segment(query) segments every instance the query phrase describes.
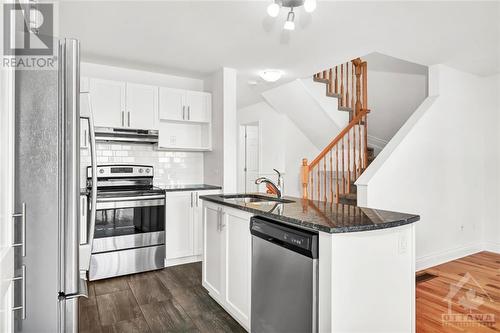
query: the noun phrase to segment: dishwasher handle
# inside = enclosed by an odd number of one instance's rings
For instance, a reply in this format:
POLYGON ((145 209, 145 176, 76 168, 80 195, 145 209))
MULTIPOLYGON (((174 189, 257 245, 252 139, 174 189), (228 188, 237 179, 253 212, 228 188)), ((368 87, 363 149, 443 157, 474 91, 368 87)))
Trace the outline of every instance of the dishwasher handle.
POLYGON ((286 225, 281 222, 263 217, 256 216, 251 218, 250 231, 252 235, 290 250, 314 259, 318 259, 318 236, 317 232, 310 231, 286 225))

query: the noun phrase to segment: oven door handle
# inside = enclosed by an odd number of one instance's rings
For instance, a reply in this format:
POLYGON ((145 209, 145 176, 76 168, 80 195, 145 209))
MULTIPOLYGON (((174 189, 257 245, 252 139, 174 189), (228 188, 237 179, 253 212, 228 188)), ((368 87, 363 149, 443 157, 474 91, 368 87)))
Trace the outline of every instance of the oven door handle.
POLYGON ((97 210, 119 209, 132 208, 138 208, 151 207, 164 206, 165 202, 164 198, 157 198, 159 199, 143 200, 133 200, 117 201, 113 201, 97 202, 97 210))
POLYGON ((163 194, 159 194, 161 195, 141 196, 130 196, 118 197, 98 198, 97 201, 98 203, 107 202, 114 202, 135 201, 145 201, 150 200, 165 199, 165 195, 163 194))

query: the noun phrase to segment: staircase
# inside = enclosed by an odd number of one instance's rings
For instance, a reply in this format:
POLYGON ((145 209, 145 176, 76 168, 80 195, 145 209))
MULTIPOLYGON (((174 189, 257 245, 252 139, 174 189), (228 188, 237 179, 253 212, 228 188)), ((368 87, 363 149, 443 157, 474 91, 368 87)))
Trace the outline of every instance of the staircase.
POLYGON ((325 83, 327 96, 338 99, 338 111, 349 113, 349 123, 321 152, 310 164, 307 159, 303 159, 301 173, 303 189, 303 198, 313 200, 335 203, 356 204, 357 200, 356 187, 354 183, 374 159, 374 150, 367 145, 367 117, 370 111, 367 106, 367 63, 359 58, 318 73, 313 76, 313 81, 325 83))

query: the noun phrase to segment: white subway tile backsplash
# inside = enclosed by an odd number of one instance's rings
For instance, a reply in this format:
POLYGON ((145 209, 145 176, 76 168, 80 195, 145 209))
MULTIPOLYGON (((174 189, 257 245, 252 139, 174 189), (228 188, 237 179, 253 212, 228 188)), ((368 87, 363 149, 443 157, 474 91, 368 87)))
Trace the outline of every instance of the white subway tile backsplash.
MULTIPOLYGON (((102 143, 98 143, 96 149, 98 164, 117 164, 124 163, 129 164, 152 165, 155 170, 155 184, 160 185, 203 183, 203 153, 199 152, 179 152, 159 151, 155 149, 156 146, 149 144, 120 144, 116 143, 110 144, 102 143)), ((82 149, 81 166, 82 186, 85 186, 86 173, 85 169, 90 163, 90 156, 83 153, 82 149)))

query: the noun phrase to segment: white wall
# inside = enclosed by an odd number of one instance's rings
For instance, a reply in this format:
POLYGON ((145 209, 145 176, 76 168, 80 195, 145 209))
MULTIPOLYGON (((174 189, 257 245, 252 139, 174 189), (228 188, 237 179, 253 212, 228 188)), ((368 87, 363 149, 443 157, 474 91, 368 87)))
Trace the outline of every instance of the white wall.
POLYGON ((412 74, 370 70, 370 64, 368 61, 368 106, 372 112, 368 115, 369 125, 369 145, 380 151, 401 127, 427 96, 427 75, 412 74))
MULTIPOLYGON (((485 79, 441 65, 430 66, 429 77, 429 97, 410 118, 356 183, 358 187, 358 203, 362 206, 419 214, 422 220, 416 224, 416 237, 417 269, 421 269, 477 251, 482 248, 482 230, 486 207, 484 198, 489 176, 484 173, 487 153, 492 153, 484 144, 493 110, 484 108, 482 101, 485 79)), ((492 174, 499 173, 497 168, 492 174)))
POLYGON ((229 68, 222 68, 204 79, 205 91, 212 92, 212 139, 213 151, 205 153, 204 168, 204 182, 210 184, 221 185, 225 193, 236 192, 237 186, 237 147, 238 139, 237 130, 236 89, 236 70, 229 68))
POLYGON ((290 196, 301 197, 302 190, 300 182, 300 170, 302 158, 307 158, 310 160, 318 155, 319 151, 312 143, 296 126, 286 115, 276 112, 270 105, 265 102, 261 102, 238 110, 238 124, 246 124, 258 122, 260 127, 260 175, 276 179, 275 175, 272 169, 275 168, 284 173, 285 187, 284 194, 290 196))
POLYGON ((483 79, 482 89, 485 111, 487 115, 484 122, 485 128, 484 144, 488 147, 487 154, 485 154, 485 163, 484 174, 486 178, 484 197, 485 209, 483 232, 484 249, 500 253, 500 154, 500 137, 499 133, 500 125, 500 74, 483 79))

